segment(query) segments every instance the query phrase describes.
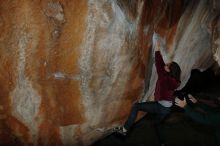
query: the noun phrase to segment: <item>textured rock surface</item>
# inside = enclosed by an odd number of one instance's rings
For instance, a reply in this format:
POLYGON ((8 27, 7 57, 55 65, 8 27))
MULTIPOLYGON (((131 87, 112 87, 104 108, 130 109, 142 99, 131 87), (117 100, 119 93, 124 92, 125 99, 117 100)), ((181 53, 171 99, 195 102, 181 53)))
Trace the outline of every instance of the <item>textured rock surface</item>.
POLYGON ((152 41, 152 35, 155 30, 162 36, 167 47, 162 51, 165 61, 174 60, 179 63, 183 71, 181 88, 187 82, 191 69, 196 68, 203 70, 211 66, 215 59, 220 65, 219 34, 220 25, 219 14, 220 5, 217 1, 203 0, 199 1, 182 0, 178 1, 170 0, 111 0, 86 0, 57 0, 31 1, 5 0, 0 2, 0 124, 0 144, 7 145, 38 145, 43 146, 82 145, 88 145, 106 134, 105 129, 121 124, 127 116, 133 102, 137 100, 153 100, 153 93, 156 77, 153 60, 152 41))

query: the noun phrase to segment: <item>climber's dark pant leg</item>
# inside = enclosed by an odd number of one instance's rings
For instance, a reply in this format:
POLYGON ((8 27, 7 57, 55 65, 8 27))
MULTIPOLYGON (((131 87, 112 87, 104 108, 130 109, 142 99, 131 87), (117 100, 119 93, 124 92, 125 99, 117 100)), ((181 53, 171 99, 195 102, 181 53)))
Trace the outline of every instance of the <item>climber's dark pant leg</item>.
POLYGON ((134 122, 137 116, 138 111, 143 111, 145 112, 159 114, 157 115, 158 117, 159 122, 161 120, 170 112, 170 108, 165 107, 160 104, 157 102, 145 102, 141 103, 135 103, 132 108, 129 116, 124 126, 128 131, 134 122))

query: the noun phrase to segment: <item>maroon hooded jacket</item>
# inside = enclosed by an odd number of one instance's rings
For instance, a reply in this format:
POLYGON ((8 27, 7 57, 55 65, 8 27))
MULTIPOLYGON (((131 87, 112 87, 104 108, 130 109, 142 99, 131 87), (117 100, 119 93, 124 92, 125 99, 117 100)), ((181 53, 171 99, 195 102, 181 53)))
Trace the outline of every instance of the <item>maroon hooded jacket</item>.
POLYGON ((162 57, 160 53, 160 51, 156 51, 155 54, 155 60, 156 68, 158 76, 158 79, 156 83, 155 94, 154 92, 155 100, 157 101, 164 100, 173 101, 175 97, 174 96, 174 92, 179 86, 181 82, 178 80, 172 77, 166 72, 164 68, 165 64, 162 57))

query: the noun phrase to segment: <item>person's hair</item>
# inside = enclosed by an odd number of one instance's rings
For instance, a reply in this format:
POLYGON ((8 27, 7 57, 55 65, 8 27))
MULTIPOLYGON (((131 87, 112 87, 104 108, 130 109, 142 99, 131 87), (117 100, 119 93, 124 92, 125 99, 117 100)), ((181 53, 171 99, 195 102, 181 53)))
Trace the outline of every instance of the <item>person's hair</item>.
POLYGON ((175 62, 171 62, 170 67, 169 65, 170 73, 169 71, 170 76, 171 76, 176 79, 179 80, 180 80, 181 70, 180 66, 175 62))

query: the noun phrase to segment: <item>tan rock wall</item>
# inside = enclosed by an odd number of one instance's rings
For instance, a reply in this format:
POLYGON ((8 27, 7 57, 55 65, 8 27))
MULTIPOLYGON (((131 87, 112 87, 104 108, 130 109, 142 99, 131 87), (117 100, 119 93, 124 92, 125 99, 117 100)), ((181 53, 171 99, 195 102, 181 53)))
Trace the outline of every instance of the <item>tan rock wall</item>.
POLYGON ((162 53, 167 61, 172 59, 178 62, 183 70, 181 88, 186 83, 191 69, 196 68, 204 70, 214 62, 213 57, 219 62, 218 33, 219 14, 217 1, 191 1, 183 0, 177 1, 145 0, 101 0, 97 1, 93 0, 41 0, 5 0, 0 2, 0 130, 0 144, 52 146, 72 145, 81 146, 89 144, 109 133, 105 130, 123 123, 129 113, 132 103, 138 100, 153 100, 153 94, 156 78, 152 47, 152 35, 155 30, 164 38, 167 46, 162 53))

